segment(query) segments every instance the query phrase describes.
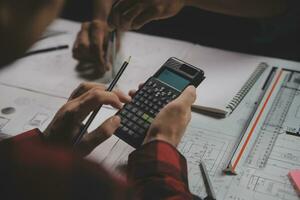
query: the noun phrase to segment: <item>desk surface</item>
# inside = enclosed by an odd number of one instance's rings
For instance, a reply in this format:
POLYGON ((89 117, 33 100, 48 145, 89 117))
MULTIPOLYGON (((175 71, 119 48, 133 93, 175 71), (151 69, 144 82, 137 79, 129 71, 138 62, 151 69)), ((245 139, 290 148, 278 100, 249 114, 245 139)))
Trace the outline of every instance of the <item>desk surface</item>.
MULTIPOLYGON (((286 175, 289 169, 278 168, 275 174, 262 176, 258 170, 246 168, 237 176, 231 177, 221 175, 224 164, 251 113, 259 94, 257 92, 267 76, 267 72, 259 80, 235 112, 229 118, 218 120, 194 113, 186 134, 178 149, 186 156, 188 162, 190 191, 205 197, 203 184, 198 164, 200 160, 204 160, 208 168, 218 199, 240 200, 261 199, 298 199, 286 175)), ((80 82, 85 81, 75 71, 76 62, 71 57, 71 49, 27 58, 18 61, 11 66, 0 71, 0 90, 2 94, 0 101, 0 110, 6 107, 14 106, 18 112, 8 115, 0 114, 0 131, 12 135, 37 127, 43 130, 47 125, 58 108, 64 103, 71 92, 80 82)), ((205 55, 214 52, 215 58, 224 55, 225 51, 209 48, 188 43, 133 33, 125 33, 122 48, 118 57, 116 66, 121 63, 123 59, 130 55, 134 56, 132 65, 137 67, 123 76, 119 85, 123 90, 134 88, 154 71, 169 57, 174 56, 184 59, 188 57, 188 53, 191 49, 205 55)), ((89 157, 97 162, 101 162, 106 166, 111 168, 127 161, 127 155, 134 149, 114 136, 98 147, 89 157)), ((41 41, 33 48, 40 48, 60 44, 67 44, 71 45, 79 28, 79 24, 63 20, 58 20, 49 29, 56 31, 67 31, 65 34, 41 41)), ((267 62, 271 65, 293 69, 297 69, 300 64, 280 59, 226 52, 226 54, 231 53, 237 58, 242 57, 256 58, 258 63, 262 61, 267 62)), ((114 114, 115 110, 108 108, 104 108, 97 117, 99 122, 114 114)), ((294 157, 294 166, 300 168, 300 151, 294 157)), ((246 59, 240 59, 241 65, 249 65, 246 59)), ((100 82, 109 80, 109 74, 104 79, 96 80, 100 82)), ((230 63, 223 56, 224 63, 230 63)), ((92 124, 91 129, 98 125, 92 124)))

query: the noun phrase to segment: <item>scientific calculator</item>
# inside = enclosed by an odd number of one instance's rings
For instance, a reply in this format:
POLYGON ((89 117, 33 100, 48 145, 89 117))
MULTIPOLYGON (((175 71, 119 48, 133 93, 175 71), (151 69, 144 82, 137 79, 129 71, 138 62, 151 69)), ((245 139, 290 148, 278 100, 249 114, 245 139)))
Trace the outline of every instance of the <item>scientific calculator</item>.
POLYGON ((163 107, 178 97, 187 86, 192 85, 196 87, 205 79, 204 72, 200 69, 195 67, 176 58, 170 58, 154 75, 147 80, 144 84, 136 93, 131 102, 127 104, 117 113, 121 118, 121 126, 116 130, 115 135, 117 136, 133 147, 138 148, 142 143, 151 124, 157 115, 163 107))

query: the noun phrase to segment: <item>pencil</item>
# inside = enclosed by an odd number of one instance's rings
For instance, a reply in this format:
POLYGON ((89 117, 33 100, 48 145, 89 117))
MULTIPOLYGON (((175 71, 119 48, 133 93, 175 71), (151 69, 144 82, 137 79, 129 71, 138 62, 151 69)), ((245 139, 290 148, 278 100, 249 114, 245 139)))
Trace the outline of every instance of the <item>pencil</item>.
POLYGON ((201 161, 199 165, 203 179, 207 195, 206 199, 205 197, 204 199, 209 200, 216 200, 216 196, 211 182, 205 165, 203 161, 201 161))
MULTIPOLYGON (((87 122, 83 127, 78 135, 74 140, 73 146, 74 146, 78 145, 89 127, 100 110, 102 106, 101 104, 96 110, 92 113, 87 122)), ((112 91, 115 86, 123 73, 127 67, 130 61, 131 57, 129 57, 123 64, 121 68, 118 72, 116 76, 113 80, 109 86, 106 90, 107 91, 112 91)))
POLYGON ((24 54, 22 57, 25 57, 34 55, 43 53, 47 53, 49 52, 61 50, 68 49, 69 47, 69 45, 61 45, 59 46, 53 47, 37 50, 35 50, 24 54))

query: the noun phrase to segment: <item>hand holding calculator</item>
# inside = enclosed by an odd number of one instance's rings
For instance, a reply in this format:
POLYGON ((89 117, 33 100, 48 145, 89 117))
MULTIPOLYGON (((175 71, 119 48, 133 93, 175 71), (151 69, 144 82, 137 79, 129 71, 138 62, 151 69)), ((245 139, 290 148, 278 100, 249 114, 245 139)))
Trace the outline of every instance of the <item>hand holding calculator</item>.
POLYGON ((114 134, 132 146, 138 148, 143 142, 149 128, 154 119, 163 107, 178 97, 187 86, 192 85, 197 87, 205 78, 202 70, 175 58, 171 58, 152 76, 146 82, 135 94, 132 101, 124 106, 117 114, 121 117, 121 125, 114 134))

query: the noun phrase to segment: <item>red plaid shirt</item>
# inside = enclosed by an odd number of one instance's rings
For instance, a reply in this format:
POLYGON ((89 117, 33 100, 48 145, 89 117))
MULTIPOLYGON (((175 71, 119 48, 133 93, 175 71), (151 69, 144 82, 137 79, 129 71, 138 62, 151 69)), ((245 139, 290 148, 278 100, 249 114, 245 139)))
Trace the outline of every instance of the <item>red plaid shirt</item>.
POLYGON ((169 200, 186 199, 199 199, 191 194, 188 187, 186 159, 173 147, 169 144, 159 141, 152 142, 135 151, 129 156, 128 165, 128 181, 121 180, 114 177, 99 165, 76 156, 71 151, 50 145, 42 141, 41 133, 37 130, 33 130, 10 139, 5 140, 0 143, 0 191, 1 199, 49 199, 54 200, 65 199, 105 199, 114 200, 137 199, 165 199, 169 200))

